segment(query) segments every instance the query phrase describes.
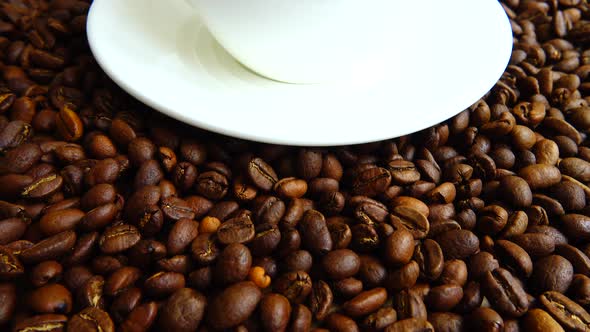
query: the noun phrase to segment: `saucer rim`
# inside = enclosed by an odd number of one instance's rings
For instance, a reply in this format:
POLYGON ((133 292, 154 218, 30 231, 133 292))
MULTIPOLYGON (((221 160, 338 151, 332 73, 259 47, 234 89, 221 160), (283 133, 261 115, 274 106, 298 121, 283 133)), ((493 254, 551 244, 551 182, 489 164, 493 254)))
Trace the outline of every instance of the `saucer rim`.
MULTIPOLYGON (((251 131, 240 131, 209 122, 196 116, 173 109, 140 91, 126 81, 121 73, 117 73, 112 65, 106 60, 108 56, 97 45, 97 32, 100 20, 95 9, 99 4, 114 0, 94 0, 88 15, 87 28, 87 34, 90 48, 97 62, 105 73, 117 84, 131 95, 148 106, 171 117, 191 125, 220 134, 263 143, 297 146, 339 146, 360 144, 390 139, 414 133, 450 119, 474 103, 478 99, 467 102, 462 99, 463 108, 458 108, 452 112, 445 112, 430 119, 432 123, 419 124, 419 130, 412 127, 399 130, 395 133, 382 132, 378 134, 365 135, 361 138, 355 137, 343 141, 342 137, 336 141, 327 139, 320 142, 316 140, 306 140, 304 134, 295 139, 264 135, 259 135, 251 131)), ((494 86, 505 70, 509 62, 512 49, 512 33, 509 20, 498 2, 494 0, 484 0, 494 2, 501 11, 501 15, 497 17, 499 21, 503 21, 504 34, 504 65, 502 70, 498 72, 497 77, 487 90, 481 93, 480 99, 494 86), (509 40, 509 48, 507 42, 509 40)), ((257 74, 265 80, 274 84, 293 84, 273 80, 257 74)), ((312 84, 321 86, 326 84, 312 84)), ((134 1, 123 1, 130 3, 134 1)))

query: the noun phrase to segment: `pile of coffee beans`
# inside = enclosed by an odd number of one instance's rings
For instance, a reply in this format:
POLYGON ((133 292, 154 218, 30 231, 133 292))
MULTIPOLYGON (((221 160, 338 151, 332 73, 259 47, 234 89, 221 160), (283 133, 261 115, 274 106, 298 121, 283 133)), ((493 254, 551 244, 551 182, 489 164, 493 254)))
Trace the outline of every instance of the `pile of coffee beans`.
MULTIPOLYGON (((486 96, 450 120, 409 136, 365 145, 327 148, 304 148, 262 144, 212 134, 169 119, 132 99, 106 77, 90 53, 84 30, 89 0, 5 0, 0 3, 0 331, 317 331, 590 331, 590 163, 590 4, 584 0, 502 0, 514 33, 514 48, 508 70, 486 96)), ((494 49, 472 50, 474 56, 494 49)))

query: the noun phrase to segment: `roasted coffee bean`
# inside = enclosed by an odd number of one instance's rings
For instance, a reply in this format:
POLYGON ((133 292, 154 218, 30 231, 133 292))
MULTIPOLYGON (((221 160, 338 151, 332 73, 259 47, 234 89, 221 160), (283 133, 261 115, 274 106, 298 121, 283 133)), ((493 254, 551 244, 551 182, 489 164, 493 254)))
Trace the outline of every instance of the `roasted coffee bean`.
POLYGON ((55 261, 45 261, 35 266, 31 272, 31 277, 30 275, 31 282, 35 287, 39 287, 44 285, 50 282, 58 281, 61 277, 63 271, 63 267, 59 262, 55 261))
POLYGON ((519 172, 519 176, 526 181, 526 182, 530 187, 530 189, 541 189, 550 187, 559 183, 561 179, 561 175, 560 171, 557 167, 549 165, 543 164, 535 164, 522 168, 519 172))
POLYGON ((463 296, 463 290, 461 286, 448 284, 431 288, 428 294, 425 299, 427 305, 436 311, 451 311, 461 300, 463 296))
POLYGON ((366 255, 361 255, 360 258, 360 262, 359 277, 367 287, 374 287, 381 286, 387 276, 387 272, 386 268, 382 262, 378 259, 372 256, 366 255))
POLYGON ((185 284, 185 279, 184 275, 174 272, 158 272, 145 280, 144 287, 148 294, 158 297, 168 295, 174 292, 179 289, 184 288, 185 284))
POLYGON ((579 274, 575 274, 573 277, 572 282, 570 286, 568 291, 572 300, 579 304, 584 306, 590 303, 590 279, 585 275, 579 274))
POLYGON ((191 243, 198 235, 198 224, 193 220, 184 218, 177 221, 173 226, 169 233, 167 244, 167 249, 168 253, 173 254, 179 254, 183 252, 191 243))
POLYGON ((105 304, 105 300, 103 295, 104 291, 104 286, 105 282, 103 276, 93 276, 86 281, 81 287, 77 289, 77 302, 79 306, 83 308, 90 307, 96 307, 100 309, 104 309, 105 304))
POLYGON ((533 270, 533 264, 531 259, 527 252, 523 248, 512 242, 507 240, 497 240, 495 243, 494 249, 501 262, 517 274, 525 277, 529 277, 533 270))
POLYGON ((354 317, 358 317, 367 315, 372 313, 382 306, 387 299, 387 291, 383 288, 375 288, 363 292, 343 304, 343 309, 349 316, 354 317))
POLYGON ((355 332, 359 331, 358 326, 354 320, 344 315, 337 313, 332 313, 326 318, 325 322, 330 331, 339 332, 355 332))
POLYGON ((219 256, 215 269, 215 279, 223 284, 232 284, 244 280, 248 275, 248 273, 252 264, 252 258, 249 248, 239 243, 232 243, 223 249, 223 250, 219 256))
POLYGON ((262 293, 251 281, 244 281, 232 285, 225 289, 218 295, 212 299, 208 305, 206 318, 211 327, 218 329, 223 329, 237 326, 246 320, 255 310, 262 298, 262 293))
POLYGON ((416 292, 410 289, 404 289, 398 293, 393 296, 392 306, 396 310, 399 319, 414 318, 426 319, 427 315, 426 307, 421 296, 416 292))
POLYGON ((254 158, 248 163, 247 170, 248 175, 250 180, 259 188, 266 191, 270 191, 278 180, 277 176, 274 170, 265 162, 260 158, 254 158))
POLYGON ((564 331, 560 324, 556 321, 545 311, 541 309, 531 309, 523 318, 522 322, 522 326, 526 331, 541 332, 541 331, 556 332, 564 331))
POLYGON ((414 239, 411 233, 404 229, 399 229, 393 233, 385 240, 384 247, 384 257, 386 261, 391 265, 396 266, 404 265, 410 261, 414 252, 414 239))
POLYGON ((9 322, 12 318, 15 312, 17 303, 17 291, 15 285, 10 283, 0 283, 0 325, 4 325, 9 322))
POLYGON ((217 232, 217 237, 219 241, 223 244, 240 243, 245 243, 249 242, 254 238, 255 234, 254 224, 252 222, 249 217, 245 216, 246 217, 236 217, 222 223, 217 232))
POLYGON ((396 311, 392 308, 382 308, 368 316, 362 321, 361 326, 362 330, 377 331, 382 330, 388 326, 394 323, 397 319, 397 315, 396 311))
POLYGON ((528 310, 529 304, 525 291, 514 276, 508 271, 502 268, 498 268, 494 270, 487 272, 485 277, 482 280, 482 291, 496 309, 508 315, 518 317, 523 315, 528 310))
POLYGON ((74 247, 76 240, 76 233, 72 231, 66 231, 61 233, 48 237, 29 248, 22 251, 19 256, 25 263, 35 263, 59 258, 69 252, 74 247))
POLYGON ((201 321, 204 317, 205 308, 207 304, 207 300, 203 294, 189 288, 181 288, 175 292, 167 299, 166 304, 160 309, 159 322, 160 326, 164 329, 172 329, 176 331, 192 331, 198 328, 201 321), (189 311, 191 315, 186 315, 189 311))
POLYGON ((121 224, 108 229, 104 232, 99 240, 100 250, 106 254, 112 254, 124 251, 132 247, 140 241, 141 237, 137 228, 131 225, 121 224))
POLYGON ((559 255, 550 255, 537 260, 534 265, 534 269, 530 279, 532 288, 540 293, 546 291, 557 291, 563 293, 569 288, 572 280, 574 271, 571 262, 559 255))
POLYGON ((299 304, 293 307, 291 321, 289 331, 297 332, 304 331, 309 331, 311 328, 312 319, 312 315, 309 309, 305 305, 299 304))
POLYGON ((574 269, 574 272, 579 273, 586 275, 590 274, 590 259, 585 253, 573 246, 566 244, 560 244, 556 246, 555 253, 567 259, 572 265, 574 269))
POLYGON ((587 328, 587 327, 590 322, 590 314, 583 308, 561 293, 553 291, 549 291, 540 295, 539 300, 544 308, 559 324, 568 329, 582 331, 587 328))
POLYGON ((115 271, 106 279, 104 287, 104 291, 106 295, 110 296, 114 296, 134 285, 133 284, 141 277, 141 272, 138 268, 126 266, 120 268, 115 271))
POLYGON ((420 244, 415 247, 413 255, 414 260, 417 262, 420 269, 420 276, 429 280, 435 280, 440 276, 443 270, 444 258, 442 250, 438 243, 430 239, 426 239, 420 244))
POLYGON ((473 310, 468 319, 469 322, 468 327, 473 330, 476 331, 497 332, 504 331, 504 322, 501 316, 497 312, 490 308, 484 307, 480 307, 474 310, 473 310))
POLYGON ((339 250, 335 250, 328 253, 322 258, 322 266, 327 276, 333 279, 344 279, 356 275, 361 266, 361 260, 356 253, 348 249, 341 249, 339 250))
POLYGON ((344 298, 350 298, 355 296, 359 294, 363 289, 363 284, 360 280, 353 278, 342 279, 334 282, 334 290, 344 298))
POLYGON ((285 331, 287 327, 291 313, 291 306, 287 298, 279 294, 273 293, 265 295, 260 302, 260 318, 262 322, 262 326, 265 331, 285 331))
POLYGON ((18 332, 35 331, 47 331, 51 332, 64 331, 65 328, 68 321, 68 317, 64 315, 56 314, 43 314, 25 318, 17 322, 13 330, 18 332))
POLYGON ((415 285, 418 279, 420 271, 419 264, 414 261, 410 261, 409 263, 399 268, 389 271, 387 276, 384 282, 385 287, 391 292, 400 290, 406 288, 410 288, 415 285))
POLYGON ((333 303, 334 296, 331 289, 329 285, 321 280, 313 284, 310 297, 310 309, 314 316, 318 320, 324 320, 330 309, 333 303))
POLYGON ((385 191, 391 182, 391 175, 388 170, 378 167, 372 167, 366 169, 362 171, 357 175, 353 181, 352 186, 352 190, 353 194, 359 195, 363 195, 369 197, 373 197, 385 191))
POLYGON ((476 253, 479 249, 479 240, 471 231, 465 230, 452 230, 439 234, 435 239, 440 246, 446 258, 451 259, 463 259, 476 253))
POLYGON ((400 320, 385 328, 384 332, 400 332, 404 331, 415 332, 422 331, 429 332, 433 332, 434 328, 431 323, 424 318, 408 318, 406 319, 400 320))
POLYGON ((550 254, 554 251, 555 247, 555 240, 551 236, 541 233, 527 233, 523 234, 517 235, 511 238, 512 241, 521 247, 530 255, 534 257, 545 256, 550 254))
POLYGON ((413 207, 401 205, 394 207, 390 216, 390 221, 394 228, 398 229, 402 227, 406 229, 412 234, 415 239, 421 239, 426 237, 430 230, 430 224, 427 218, 428 214, 424 214, 413 207))
POLYGON ((568 214, 561 216, 562 227, 564 234, 568 236, 571 240, 578 241, 590 239, 590 217, 584 215, 576 214, 568 214))
POLYGON ((287 297, 291 302, 296 303, 302 303, 307 297, 310 293, 312 288, 312 282, 310 276, 306 272, 300 271, 294 272, 289 272, 277 278, 273 286, 274 291, 283 295, 287 297))
POLYGON ((55 313, 66 314, 70 312, 72 308, 72 296, 69 290, 60 284, 49 284, 33 290, 29 297, 28 302, 30 308, 39 313, 55 313))
POLYGON ((463 330, 464 326, 464 318, 460 315, 448 312, 435 312, 428 315, 428 321, 432 324, 435 331, 447 332, 454 331, 459 331, 463 330))
POLYGON ((114 324, 108 313, 94 307, 90 307, 83 310, 70 318, 67 324, 67 332, 80 331, 98 331, 111 332, 115 331, 114 324))
POLYGON ((299 230, 301 234, 302 243, 305 248, 316 254, 321 254, 329 252, 333 247, 333 243, 324 216, 319 212, 315 210, 307 211, 299 224, 299 230))
POLYGON ((464 287, 463 292, 463 297, 454 309, 458 312, 465 313, 470 312, 476 308, 481 306, 483 299, 480 289, 480 283, 473 281, 471 281, 464 287))
POLYGON ((158 305, 154 302, 149 302, 138 306, 133 309, 129 314, 124 322, 120 326, 121 331, 145 331, 150 329, 154 322, 156 318, 158 311, 158 305))
POLYGON ((191 251, 193 259, 199 264, 206 265, 210 264, 216 260, 220 253, 220 250, 217 245, 214 237, 212 233, 204 233, 199 235, 191 242, 191 251))

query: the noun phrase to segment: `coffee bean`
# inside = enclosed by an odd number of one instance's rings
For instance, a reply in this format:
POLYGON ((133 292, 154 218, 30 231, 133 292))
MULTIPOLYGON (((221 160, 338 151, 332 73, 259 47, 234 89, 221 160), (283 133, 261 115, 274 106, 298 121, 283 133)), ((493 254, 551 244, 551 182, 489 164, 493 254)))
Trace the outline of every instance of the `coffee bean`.
POLYGON ((303 218, 299 224, 299 229, 301 233, 302 242, 305 247, 313 253, 318 254, 322 254, 328 252, 332 249, 333 245, 329 230, 326 224, 325 217, 319 212, 315 210, 310 210, 304 214, 303 218))
POLYGON ((455 307, 461 300, 463 296, 463 290, 461 286, 446 284, 448 285, 441 285, 430 289, 430 290, 425 300, 428 306, 436 311, 449 311, 455 307))
POLYGON ((512 242, 507 240, 496 240, 494 248, 496 254, 499 258, 501 262, 514 271, 518 274, 526 277, 530 276, 533 270, 533 264, 531 258, 523 248, 512 242))
POLYGON ((24 262, 29 264, 58 258, 66 254, 74 247, 76 240, 76 233, 72 231, 67 231, 48 237, 29 248, 24 250, 20 253, 20 257, 24 262))
POLYGON ((573 330, 584 330, 590 322, 590 314, 583 308, 564 295, 554 291, 549 291, 542 294, 539 298, 540 302, 544 308, 559 324, 568 329, 573 330))
POLYGON ((361 265, 361 261, 358 255, 349 249, 341 249, 337 250, 331 251, 322 258, 322 267, 328 276, 333 279, 343 279, 354 276, 359 270, 361 265))
POLYGON ((206 318, 208 322, 213 328, 220 329, 228 328, 236 326, 245 321, 253 312, 262 298, 262 292, 251 282, 245 281, 234 284, 223 290, 220 294, 213 298, 209 305, 207 310, 208 314, 206 318))
POLYGON ((352 188, 353 194, 362 195, 369 197, 373 197, 385 191, 391 182, 391 175, 388 170, 378 167, 372 167, 364 170, 358 174, 353 181, 352 188))
POLYGON ((248 275, 248 273, 252 264, 252 258, 249 248, 239 243, 232 243, 223 249, 217 261, 215 269, 215 279, 221 283, 226 284, 232 284, 244 280, 248 275))
POLYGON ((385 332, 396 332, 409 331, 413 332, 424 331, 434 331, 432 324, 425 319, 421 318, 409 318, 400 320, 385 328, 385 332))
POLYGON ((429 280, 435 280, 440 276, 443 270, 444 259, 442 250, 438 243, 430 239, 426 239, 420 244, 415 247, 413 257, 416 262, 417 262, 420 269, 420 276, 429 280))
POLYGON ((253 158, 248 164, 247 173, 251 181, 259 188, 265 191, 270 191, 278 180, 277 176, 274 170, 266 163, 260 158, 253 158))
POLYGON ((31 277, 30 275, 31 283, 36 287, 40 287, 50 282, 54 282, 59 280, 63 271, 63 267, 59 262, 55 261, 45 261, 35 266, 31 272, 31 277))
POLYGON ((56 314, 43 314, 41 315, 31 316, 18 321, 14 328, 14 331, 22 332, 29 331, 44 331, 55 332, 64 330, 68 321, 68 317, 64 315, 56 314))
POLYGON ((321 321, 326 317, 333 303, 334 297, 329 285, 321 280, 313 284, 311 292, 310 309, 316 319, 321 321))
POLYGON ((550 255, 537 260, 534 265, 533 273, 531 276, 532 287, 540 293, 546 291, 557 291, 563 293, 568 289, 572 280, 574 271, 571 263, 563 257, 558 255, 550 255))
POLYGON ((238 217, 230 219, 221 224, 221 225, 217 231, 217 237, 219 241, 223 244, 240 243, 246 243, 250 241, 254 238, 255 234, 254 226, 250 218, 246 216, 247 217, 238 217))
POLYGON ((553 319, 547 312, 541 309, 532 309, 523 317, 523 328, 529 331, 536 331, 534 332, 543 331, 549 331, 553 332, 564 331, 564 329, 560 326, 558 322, 553 319))
POLYGON ((479 240, 471 231, 465 230, 452 230, 439 234, 435 239, 440 246, 446 258, 453 259, 463 259, 476 253, 479 249, 479 240))
POLYGON ((504 330, 504 322, 501 316, 497 312, 490 308, 485 307, 481 307, 476 309, 470 314, 469 318, 469 322, 468 326, 473 330, 491 332, 499 332, 504 330))
POLYGON ((414 240, 412 234, 408 231, 404 229, 399 229, 392 234, 385 240, 384 249, 384 257, 387 262, 392 265, 395 266, 403 265, 407 263, 411 260, 414 249, 414 240))
POLYGON ((167 245, 167 251, 171 254, 179 254, 183 252, 198 235, 198 224, 194 221, 190 219, 180 219, 175 223, 170 231, 168 238, 167 245))
POLYGON ((555 253, 567 259, 573 266, 575 272, 587 275, 590 271, 590 259, 585 253, 573 246, 566 244, 560 244, 556 246, 555 253))
POLYGON ((149 330, 153 324, 156 318, 158 311, 158 305, 154 302, 149 302, 138 306, 133 309, 129 314, 124 322, 120 325, 121 331, 142 331, 149 330))
POLYGON ((359 294, 352 299, 348 301, 343 304, 343 309, 349 316, 354 317, 358 317, 367 315, 372 313, 384 304, 387 299, 387 291, 383 288, 373 288, 375 289, 368 290, 359 294))
POLYGON ((566 235, 570 238, 577 241, 583 240, 590 239, 590 217, 578 214, 567 214, 560 217, 563 224, 563 230, 566 235))
POLYGON ((312 289, 312 282, 310 276, 306 272, 300 271, 294 272, 289 272, 277 278, 273 286, 274 291, 283 295, 288 298, 291 302, 296 303, 302 303, 307 297, 310 293, 312 289))
POLYGON ((399 319, 415 318, 426 319, 427 315, 426 307, 421 296, 416 292, 412 290, 408 289, 404 289, 398 293, 393 296, 392 306, 396 310, 399 319))
POLYGON ((68 321, 67 326, 67 332, 80 331, 96 331, 113 332, 115 329, 113 321, 107 313, 97 308, 93 307, 90 307, 83 310, 75 315, 68 321))
POLYGON ((159 323, 162 328, 168 329, 172 329, 176 331, 191 331, 197 329, 201 321, 204 316, 205 308, 207 304, 207 300, 203 294, 189 288, 181 288, 172 294, 168 299, 165 305, 161 308, 159 318, 159 323), (190 312, 191 314, 187 316, 186 312, 190 312))
POLYGON ((462 316, 460 315, 448 312, 435 312, 428 315, 428 321, 432 324, 435 331, 459 331, 463 330, 465 324, 462 316))
POLYGON ((69 313, 72 308, 72 296, 69 290, 60 284, 50 284, 36 289, 31 293, 28 300, 29 306, 31 309, 39 313, 58 313, 65 314, 69 313))
POLYGON ((382 308, 368 316, 362 321, 361 326, 362 329, 367 330, 376 331, 381 330, 394 323, 397 319, 397 314, 393 308, 382 308))
POLYGON ((517 235, 511 238, 512 241, 521 247, 530 255, 534 257, 545 256, 550 254, 554 251, 555 247, 555 240, 550 236, 545 234, 539 233, 526 233, 524 234, 517 235))
POLYGON ((482 291, 496 309, 508 315, 518 317, 523 315, 528 310, 529 304, 526 294, 522 287, 514 276, 508 271, 502 268, 498 268, 492 271, 488 271, 482 281, 482 291))
POLYGON ((220 253, 220 250, 214 240, 213 233, 204 233, 199 235, 191 242, 191 250, 192 256, 195 261, 200 264, 206 265, 210 264, 216 260, 220 253))
POLYGON ((367 255, 363 255, 358 258, 360 258, 360 262, 359 277, 367 287, 374 287, 381 286, 385 280, 387 276, 387 271, 385 265, 378 259, 372 256, 367 255))
POLYGON ((114 226, 108 229, 104 232, 99 240, 99 244, 101 251, 107 254, 112 254, 124 251, 132 247, 140 241, 141 237, 136 227, 130 225, 122 224, 120 225, 114 226))
POLYGON ((304 331, 308 331, 311 329, 312 315, 309 309, 305 305, 299 304, 294 306, 292 310, 292 315, 291 319, 290 330, 295 332, 304 331))
POLYGON ((260 302, 260 314, 263 328, 267 331, 284 331, 287 327, 291 313, 291 306, 287 298, 279 294, 271 293, 264 296, 260 302))
POLYGON ((145 280, 144 287, 149 294, 153 296, 159 297, 171 294, 172 293, 179 289, 184 288, 185 284, 185 278, 182 274, 174 272, 158 272, 145 280))
POLYGON ((415 284, 418 279, 420 271, 419 264, 415 261, 411 261, 398 269, 390 270, 384 283, 384 284, 389 291, 397 291, 406 288, 410 288, 415 285, 415 284))
POLYGON ((427 218, 428 214, 424 214, 413 207, 401 205, 394 207, 390 216, 390 221, 394 228, 398 229, 402 227, 408 230, 412 234, 415 239, 422 239, 426 237, 430 230, 430 224, 427 218))
POLYGON ((7 283, 0 283, 0 325, 3 325, 7 323, 11 320, 16 309, 17 301, 17 293, 16 288, 13 284, 7 283))
POLYGON ((355 332, 359 331, 358 326, 354 320, 344 315, 336 313, 332 313, 326 318, 325 322, 330 331, 339 332, 355 332))
POLYGON ((409 161, 401 160, 395 160, 388 163, 387 168, 391 175, 391 181, 396 184, 405 185, 413 183, 420 179, 420 173, 416 168, 415 164, 409 161))
POLYGON ((549 165, 543 164, 535 164, 522 168, 519 172, 519 176, 527 182, 531 189, 542 189, 550 187, 559 183, 561 179, 561 175, 560 171, 557 167, 549 165))

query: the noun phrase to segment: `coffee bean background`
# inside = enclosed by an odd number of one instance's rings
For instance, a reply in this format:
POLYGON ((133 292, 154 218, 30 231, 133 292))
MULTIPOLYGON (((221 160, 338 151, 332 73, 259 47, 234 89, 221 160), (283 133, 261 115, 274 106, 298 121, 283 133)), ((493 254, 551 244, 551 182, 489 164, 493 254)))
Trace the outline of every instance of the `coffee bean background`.
MULTIPOLYGON (((505 74, 485 96, 451 119, 411 135, 385 141, 346 147, 306 148, 255 143, 210 133, 172 120, 129 97, 103 73, 90 53, 84 29, 90 0, 4 0, 0 6, 0 331, 390 331, 585 331, 590 329, 590 148, 590 4, 584 0, 501 0, 514 32, 514 50, 505 74)), ((494 49, 473 50, 474 57, 494 49)), ((267 125, 289 125, 278 120, 267 125)))

